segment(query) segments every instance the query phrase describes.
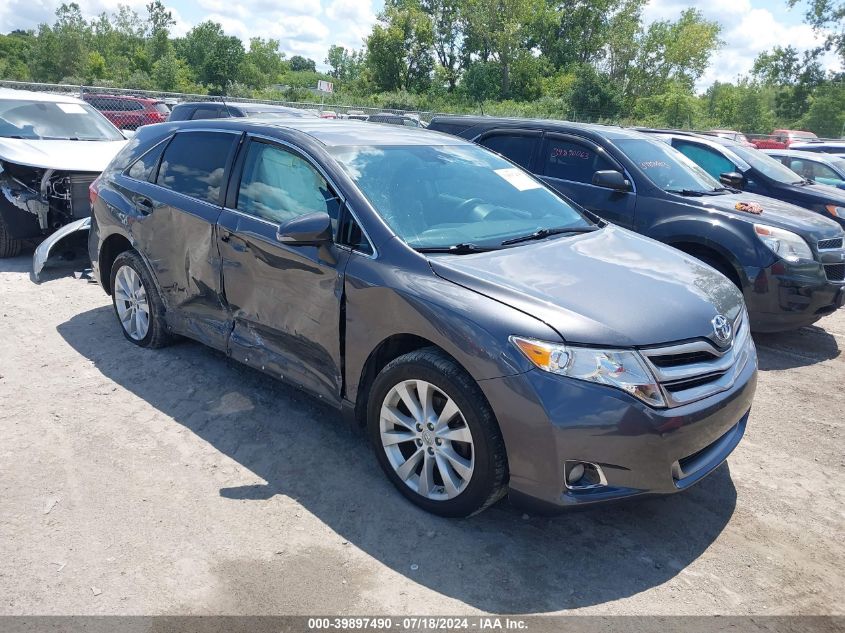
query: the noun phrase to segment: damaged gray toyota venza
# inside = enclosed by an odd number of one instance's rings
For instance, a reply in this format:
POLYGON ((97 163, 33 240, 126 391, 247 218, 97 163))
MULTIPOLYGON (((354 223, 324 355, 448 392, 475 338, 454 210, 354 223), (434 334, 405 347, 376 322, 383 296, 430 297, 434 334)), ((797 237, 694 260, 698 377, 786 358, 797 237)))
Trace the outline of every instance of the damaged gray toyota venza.
POLYGON ((447 517, 478 513, 508 493, 515 501, 553 508, 683 490, 715 470, 736 447, 745 430, 756 384, 757 359, 741 294, 730 281, 706 265, 667 246, 597 220, 497 154, 460 139, 422 130, 339 121, 294 119, 179 122, 143 127, 92 186, 93 213, 89 247, 96 277, 111 296, 123 335, 136 346, 161 347, 180 334, 218 349, 237 360, 297 386, 336 406, 367 430, 381 467, 399 491, 419 507, 447 517))

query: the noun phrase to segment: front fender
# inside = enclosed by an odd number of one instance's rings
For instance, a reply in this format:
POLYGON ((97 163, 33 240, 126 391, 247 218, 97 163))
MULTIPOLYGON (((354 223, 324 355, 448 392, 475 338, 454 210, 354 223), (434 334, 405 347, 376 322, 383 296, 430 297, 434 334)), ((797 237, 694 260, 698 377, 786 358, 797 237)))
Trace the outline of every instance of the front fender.
POLYGON ((370 258, 355 255, 347 267, 345 281, 345 397, 352 401, 356 400, 367 359, 386 340, 395 335, 412 335, 429 341, 449 354, 477 381, 521 373, 533 366, 509 341, 510 335, 520 335, 544 340, 559 341, 561 337, 548 326, 537 319, 487 297, 436 276, 426 262, 419 270, 394 269, 387 273, 370 258))

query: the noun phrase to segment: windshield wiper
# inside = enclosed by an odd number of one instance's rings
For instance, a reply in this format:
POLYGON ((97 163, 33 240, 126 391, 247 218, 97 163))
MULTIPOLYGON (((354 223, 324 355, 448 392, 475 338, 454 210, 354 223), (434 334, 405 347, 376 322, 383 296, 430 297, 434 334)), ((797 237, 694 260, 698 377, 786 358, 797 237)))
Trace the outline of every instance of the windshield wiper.
POLYGON ((416 248, 417 251, 423 253, 447 253, 460 255, 495 250, 496 247, 485 247, 470 243, 460 243, 443 247, 424 247, 416 248))
POLYGON ((667 189, 663 191, 665 191, 668 193, 672 193, 684 196, 695 197, 700 197, 708 195, 711 195, 712 192, 708 192, 699 190, 683 189, 667 189))
POLYGON ((501 242, 501 246, 506 246, 527 241, 543 239, 552 235, 567 234, 578 234, 592 232, 600 228, 595 226, 589 226, 587 227, 570 227, 542 228, 530 234, 516 237, 505 240, 501 242))

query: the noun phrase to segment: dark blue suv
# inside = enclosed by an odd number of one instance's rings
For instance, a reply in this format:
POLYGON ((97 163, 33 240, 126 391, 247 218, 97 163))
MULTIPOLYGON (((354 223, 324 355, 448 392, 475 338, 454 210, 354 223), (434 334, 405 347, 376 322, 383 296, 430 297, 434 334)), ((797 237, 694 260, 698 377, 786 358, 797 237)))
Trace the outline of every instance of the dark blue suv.
POLYGON ((754 331, 781 331, 811 324, 842 306, 845 301, 845 253, 842 228, 831 219, 791 204, 741 191, 719 182, 687 157, 657 138, 624 128, 544 120, 502 119, 483 117, 437 116, 428 129, 454 134, 478 143, 497 152, 526 169, 571 200, 604 219, 673 246, 709 264, 734 282, 743 292, 754 331))

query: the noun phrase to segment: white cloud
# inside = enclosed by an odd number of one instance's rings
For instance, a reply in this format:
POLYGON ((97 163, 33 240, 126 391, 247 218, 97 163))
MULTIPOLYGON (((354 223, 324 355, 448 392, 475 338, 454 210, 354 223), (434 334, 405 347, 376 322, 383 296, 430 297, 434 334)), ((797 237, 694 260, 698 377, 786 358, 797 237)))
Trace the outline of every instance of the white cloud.
MULTIPOLYGON (((725 45, 713 55, 709 68, 697 84, 700 91, 716 81, 735 82, 738 76, 749 74, 755 59, 760 53, 776 46, 793 46, 801 52, 817 47, 822 41, 822 37, 813 32, 812 28, 802 23, 787 23, 778 20, 772 12, 764 8, 753 8, 751 0, 710 0, 705 4, 693 5, 708 19, 718 21, 722 27, 721 38, 725 45)), ((658 20, 676 20, 684 9, 690 8, 690 4, 673 0, 652 0, 645 8, 643 15, 645 24, 658 20)), ((823 58, 824 67, 833 70, 839 66, 835 56, 828 55, 823 58)))

